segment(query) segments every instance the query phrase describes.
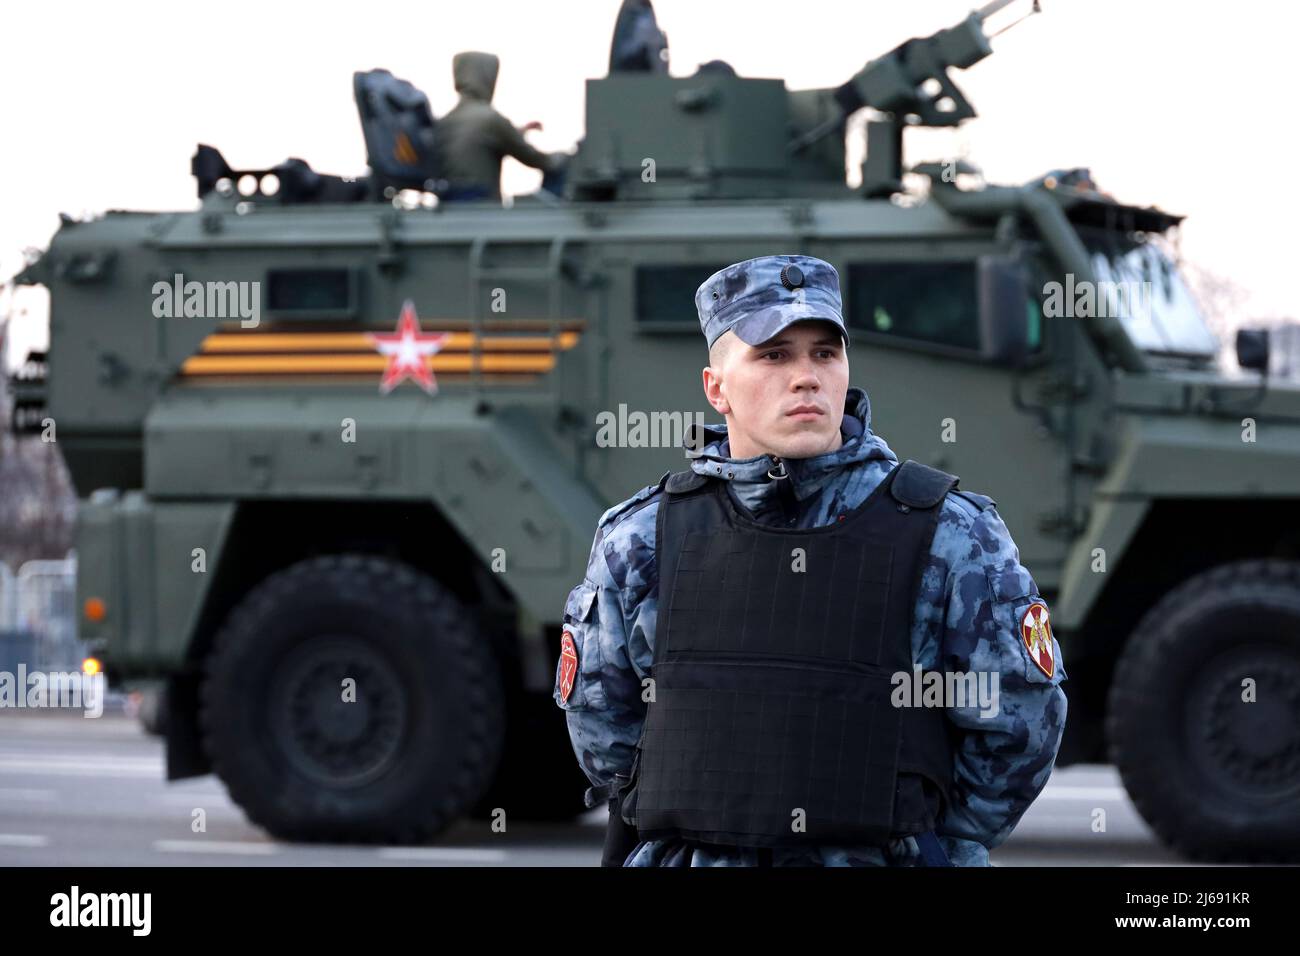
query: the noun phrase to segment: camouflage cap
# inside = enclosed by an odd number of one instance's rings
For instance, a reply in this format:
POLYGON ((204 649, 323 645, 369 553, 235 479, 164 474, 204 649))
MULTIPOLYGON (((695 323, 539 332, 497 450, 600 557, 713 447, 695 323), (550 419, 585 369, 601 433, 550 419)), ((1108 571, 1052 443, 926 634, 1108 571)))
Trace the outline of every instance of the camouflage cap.
POLYGON ((843 321, 838 274, 830 264, 817 258, 798 255, 777 255, 756 258, 733 264, 714 274, 698 288, 695 298, 700 324, 710 348, 726 330, 733 330, 747 345, 756 346, 770 339, 794 322, 813 319, 828 320, 837 326, 847 349, 849 337, 843 321))

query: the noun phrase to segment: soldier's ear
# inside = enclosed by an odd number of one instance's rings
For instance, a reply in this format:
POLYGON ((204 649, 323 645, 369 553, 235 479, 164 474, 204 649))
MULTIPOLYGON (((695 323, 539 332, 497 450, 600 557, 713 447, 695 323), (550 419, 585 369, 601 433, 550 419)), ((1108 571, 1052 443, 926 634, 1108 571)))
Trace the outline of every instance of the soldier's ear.
POLYGON ((726 415, 730 413, 731 409, 725 395, 723 379, 719 369, 712 366, 707 366, 702 371, 703 386, 705 395, 710 404, 719 414, 726 415))

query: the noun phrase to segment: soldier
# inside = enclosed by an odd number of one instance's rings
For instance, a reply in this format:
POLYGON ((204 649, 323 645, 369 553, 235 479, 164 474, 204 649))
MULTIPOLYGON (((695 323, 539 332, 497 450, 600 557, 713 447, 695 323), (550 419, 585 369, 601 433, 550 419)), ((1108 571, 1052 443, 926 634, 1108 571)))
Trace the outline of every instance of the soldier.
POLYGON ((543 170, 551 183, 562 173, 566 158, 563 153, 548 154, 536 149, 525 140, 523 134, 532 129, 541 129, 541 123, 532 122, 518 129, 491 105, 499 69, 499 58, 493 54, 470 51, 456 54, 453 59, 454 88, 461 95, 457 105, 437 122, 437 130, 442 174, 451 186, 441 196, 445 199, 501 198, 500 171, 503 157, 511 156, 526 165, 543 170))
POLYGON ((667 74, 669 67, 667 36, 659 29, 651 0, 623 0, 617 15, 609 59, 609 72, 646 72, 667 74))
POLYGON ((868 396, 851 387, 837 273, 827 262, 804 256, 769 256, 734 264, 710 277, 696 292, 697 313, 711 353, 702 378, 707 400, 727 420, 687 439, 690 469, 661 478, 600 518, 584 579, 568 596, 554 699, 564 711, 579 763, 592 783, 587 805, 608 799, 611 815, 604 865, 651 866, 842 865, 988 865, 988 851, 1004 841, 1051 774, 1066 718, 1065 671, 1042 598, 991 498, 957 489, 955 476, 898 458, 871 428, 868 396), (961 694, 910 694, 910 685, 931 687, 937 672, 991 684, 996 705, 961 694))

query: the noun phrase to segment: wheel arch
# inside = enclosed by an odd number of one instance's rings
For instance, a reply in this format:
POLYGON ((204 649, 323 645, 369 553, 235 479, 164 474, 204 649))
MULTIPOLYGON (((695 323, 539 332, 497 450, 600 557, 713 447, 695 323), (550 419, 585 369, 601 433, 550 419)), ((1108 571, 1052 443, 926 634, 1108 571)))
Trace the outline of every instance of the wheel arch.
MULTIPOLYGON (((1097 595, 1073 628, 1061 620, 1054 601, 1053 620, 1066 637, 1063 649, 1069 668, 1070 715, 1060 763, 1105 762, 1106 741, 1103 728, 1108 694, 1118 656, 1144 616, 1162 597, 1190 578, 1219 565, 1250 559, 1300 559, 1300 499, 1261 499, 1173 498, 1139 502, 1141 510, 1134 530, 1114 535, 1120 546, 1108 549, 1108 560, 1097 595)), ((1087 561, 1098 537, 1086 535, 1076 547, 1087 561)), ((1116 510, 1117 522, 1128 520, 1116 510)))
POLYGON ((193 664, 205 658, 224 619, 243 597, 267 576, 303 560, 320 555, 347 552, 384 556, 400 560, 438 580, 466 605, 477 609, 494 641, 505 641, 498 618, 513 620, 516 602, 501 582, 484 567, 471 548, 431 502, 307 500, 251 500, 239 502, 186 653, 187 663, 193 664))

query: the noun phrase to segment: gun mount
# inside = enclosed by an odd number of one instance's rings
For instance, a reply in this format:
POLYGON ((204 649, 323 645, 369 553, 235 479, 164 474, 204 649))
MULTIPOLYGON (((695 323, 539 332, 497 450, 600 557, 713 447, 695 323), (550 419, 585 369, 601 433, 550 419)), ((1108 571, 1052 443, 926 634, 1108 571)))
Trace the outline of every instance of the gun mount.
MULTIPOLYGON (((911 39, 871 62, 833 93, 841 115, 795 140, 791 149, 797 153, 832 132, 843 132, 849 116, 865 106, 886 114, 886 118, 867 121, 867 158, 863 165, 862 192, 870 198, 900 191, 903 168, 902 131, 912 125, 936 127, 955 126, 977 115, 972 104, 948 74, 948 69, 966 69, 993 53, 983 22, 1015 0, 994 0, 958 24, 924 38, 911 39)), ((1032 10, 1026 17, 1041 10, 1038 0, 1033 0, 1032 10)))
MULTIPOLYGON (((947 74, 949 69, 965 69, 993 53, 984 22, 1016 0, 994 0, 955 25, 923 38, 910 39, 872 61, 839 88, 787 91, 781 80, 738 77, 726 64, 714 60, 689 77, 670 77, 662 73, 617 72, 587 83, 587 135, 570 170, 569 198, 590 200, 639 199, 810 197, 833 198, 846 194, 844 135, 850 115, 867 106, 887 115, 867 123, 867 151, 861 193, 872 198, 901 190, 903 129, 910 125, 953 126, 976 115, 972 104, 947 74)), ((1035 0, 1029 15, 1041 9, 1035 0)))

